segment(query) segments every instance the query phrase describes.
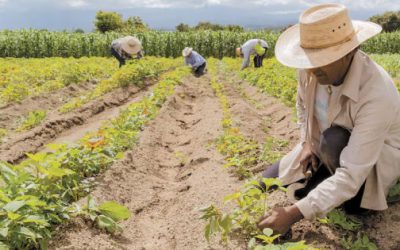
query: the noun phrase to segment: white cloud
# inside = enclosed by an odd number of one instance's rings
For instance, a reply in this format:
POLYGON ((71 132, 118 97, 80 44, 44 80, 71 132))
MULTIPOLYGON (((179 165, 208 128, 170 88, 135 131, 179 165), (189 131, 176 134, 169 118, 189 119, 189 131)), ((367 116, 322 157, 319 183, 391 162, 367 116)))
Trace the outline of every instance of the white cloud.
POLYGON ((0 0, 0 6, 6 5, 5 4, 9 1, 7 0, 0 0))

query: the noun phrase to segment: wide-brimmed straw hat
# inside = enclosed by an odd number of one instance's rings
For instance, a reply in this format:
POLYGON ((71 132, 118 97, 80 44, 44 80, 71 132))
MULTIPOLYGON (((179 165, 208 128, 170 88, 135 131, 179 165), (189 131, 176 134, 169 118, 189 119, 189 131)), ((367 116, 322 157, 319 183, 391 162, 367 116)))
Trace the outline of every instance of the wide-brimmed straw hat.
POLYGON ((183 51, 182 50, 182 54, 185 58, 186 57, 188 56, 192 53, 193 49, 189 47, 185 47, 183 51))
POLYGON ((382 27, 372 22, 351 20, 346 7, 340 4, 322 4, 310 8, 301 14, 299 19, 299 23, 289 28, 280 35, 275 47, 275 54, 277 59, 286 66, 303 69, 318 68, 329 64, 343 57, 368 39, 381 32, 382 27))
POLYGON ((141 42, 135 37, 131 36, 127 36, 123 38, 122 37, 121 47, 126 53, 131 54, 137 54, 142 48, 141 42))

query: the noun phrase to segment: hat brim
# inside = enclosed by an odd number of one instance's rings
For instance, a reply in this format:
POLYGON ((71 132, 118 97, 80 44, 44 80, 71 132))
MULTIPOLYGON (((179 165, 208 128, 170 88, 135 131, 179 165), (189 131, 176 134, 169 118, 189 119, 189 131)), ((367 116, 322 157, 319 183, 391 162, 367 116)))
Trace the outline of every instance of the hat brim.
POLYGON ((355 30, 355 34, 349 41, 330 47, 319 49, 305 49, 300 46, 300 29, 299 24, 294 25, 281 34, 275 46, 275 55, 278 61, 287 66, 302 69, 308 69, 321 67, 327 65, 336 61, 343 57, 368 39, 380 33, 382 29, 381 26, 371 22, 365 21, 351 21, 355 30))
POLYGON ((188 56, 192 53, 193 49, 187 49, 189 50, 184 50, 182 54, 185 58, 186 57, 188 56))
POLYGON ((140 50, 141 52, 142 47, 140 41, 137 39, 135 39, 135 43, 136 42, 135 46, 129 46, 128 41, 133 38, 130 37, 125 37, 121 44, 121 47, 126 53, 131 54, 137 54, 140 50))

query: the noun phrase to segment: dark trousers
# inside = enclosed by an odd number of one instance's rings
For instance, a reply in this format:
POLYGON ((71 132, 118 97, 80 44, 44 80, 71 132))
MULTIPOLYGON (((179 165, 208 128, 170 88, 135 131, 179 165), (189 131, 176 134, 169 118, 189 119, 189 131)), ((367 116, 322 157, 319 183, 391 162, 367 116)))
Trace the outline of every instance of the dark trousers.
POLYGON ((263 48, 265 49, 265 53, 262 55, 261 56, 257 54, 255 55, 253 60, 254 62, 254 67, 257 68, 262 67, 262 63, 264 59, 266 56, 266 54, 267 48, 263 48))
MULTIPOLYGON (((351 133, 347 130, 339 126, 332 126, 323 132, 321 136, 319 148, 320 156, 319 160, 321 164, 317 171, 312 176, 308 181, 305 187, 296 191, 295 193, 296 197, 300 199, 305 197, 312 190, 320 184, 324 180, 331 176, 330 169, 334 172, 336 168, 340 167, 339 161, 341 152, 348 143, 351 133)), ((362 213, 367 210, 360 207, 362 198, 364 192, 365 182, 363 183, 355 197, 343 203, 343 206, 346 212, 350 214, 362 213)), ((279 175, 279 161, 266 169, 262 174, 262 178, 277 178, 279 175)))
POLYGON ((126 61, 123 57, 122 58, 120 54, 119 56, 119 53, 113 48, 111 48, 111 53, 119 62, 119 67, 123 67, 121 66, 125 65, 126 61))
POLYGON ((205 70, 206 64, 206 62, 203 63, 203 64, 198 67, 194 71, 195 76, 199 77, 199 76, 203 75, 205 70))

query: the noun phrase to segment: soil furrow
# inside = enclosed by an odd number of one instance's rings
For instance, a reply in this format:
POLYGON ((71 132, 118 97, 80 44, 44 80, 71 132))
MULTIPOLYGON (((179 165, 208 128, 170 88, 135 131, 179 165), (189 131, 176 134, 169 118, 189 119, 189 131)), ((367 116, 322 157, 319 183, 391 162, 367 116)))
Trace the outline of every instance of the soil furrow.
POLYGON ((18 163, 26 157, 26 153, 35 153, 43 149, 43 146, 49 143, 56 142, 72 143, 82 137, 86 132, 93 131, 100 127, 103 121, 111 119, 117 115, 121 107, 135 101, 143 96, 147 93, 148 87, 152 85, 155 81, 148 81, 142 89, 136 86, 131 86, 124 88, 118 89, 81 107, 76 111, 65 114, 60 114, 56 109, 48 113, 46 121, 38 127, 24 133, 16 134, 5 143, 0 146, 0 159, 12 163, 18 163))
MULTIPOLYGON (((92 194, 98 201, 114 200, 123 204, 136 213, 132 218, 123 223, 124 230, 121 236, 117 237, 110 236, 97 230, 78 220, 68 226, 64 226, 59 232, 60 236, 55 239, 52 247, 58 249, 206 249, 210 247, 203 236, 204 223, 199 220, 200 213, 198 209, 213 203, 221 204, 223 197, 237 190, 241 184, 235 177, 229 175, 228 171, 222 167, 224 158, 213 148, 213 142, 222 132, 221 124, 222 114, 219 104, 208 83, 207 76, 200 79, 190 77, 185 83, 177 87, 176 92, 166 103, 155 120, 151 122, 143 132, 139 144, 133 150, 126 154, 125 158, 107 171, 99 182, 101 183, 92 194)), ((230 249, 242 249, 243 247, 231 244, 230 249)))

